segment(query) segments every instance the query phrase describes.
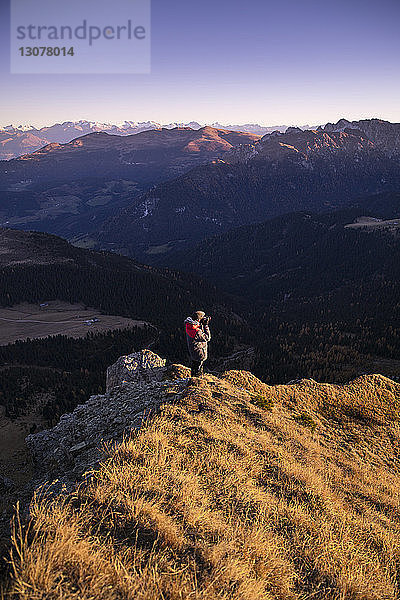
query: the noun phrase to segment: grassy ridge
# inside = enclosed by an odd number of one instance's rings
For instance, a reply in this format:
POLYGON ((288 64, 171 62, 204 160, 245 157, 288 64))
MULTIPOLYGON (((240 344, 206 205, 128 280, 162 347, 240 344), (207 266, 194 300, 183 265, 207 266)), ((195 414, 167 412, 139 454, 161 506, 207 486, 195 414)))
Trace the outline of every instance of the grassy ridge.
POLYGON ((103 466, 69 498, 36 497, 28 530, 17 524, 14 537, 13 572, 8 591, 10 599, 105 600, 195 599, 266 600, 273 599, 378 600, 398 598, 400 551, 400 477, 395 463, 399 437, 400 385, 378 375, 360 377, 348 385, 319 384, 311 380, 292 385, 269 387, 246 372, 232 371, 219 379, 209 375, 201 380, 191 380, 181 395, 171 381, 168 391, 170 399, 155 418, 149 421, 138 435, 107 451, 103 466))

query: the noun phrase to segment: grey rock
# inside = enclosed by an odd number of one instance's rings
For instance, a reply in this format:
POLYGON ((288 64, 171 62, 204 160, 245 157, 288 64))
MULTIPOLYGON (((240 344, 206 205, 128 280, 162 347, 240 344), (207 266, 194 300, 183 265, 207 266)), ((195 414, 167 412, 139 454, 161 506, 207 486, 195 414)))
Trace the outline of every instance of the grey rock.
POLYGON ((129 355, 120 357, 117 362, 107 369, 107 379, 106 386, 107 392, 124 383, 134 382, 136 383, 152 381, 160 381, 164 373, 164 369, 166 365, 166 360, 161 358, 150 350, 142 350, 129 355))
POLYGON ((70 448, 70 452, 71 454, 75 454, 86 448, 87 448, 88 444, 86 442, 82 442, 80 443, 75 445, 70 448))
POLYGON ((36 473, 36 482, 39 486, 42 482, 58 480, 57 489, 62 485, 64 489, 71 489, 71 485, 82 478, 87 471, 104 459, 104 445, 120 441, 132 432, 138 430, 146 419, 155 413, 163 403, 174 401, 187 385, 187 368, 180 365, 165 366, 166 361, 148 350, 120 358, 108 371, 108 392, 103 395, 91 396, 85 404, 78 405, 73 412, 62 416, 54 428, 29 435, 25 440, 31 454, 36 473), (130 381, 125 379, 131 375, 130 381))

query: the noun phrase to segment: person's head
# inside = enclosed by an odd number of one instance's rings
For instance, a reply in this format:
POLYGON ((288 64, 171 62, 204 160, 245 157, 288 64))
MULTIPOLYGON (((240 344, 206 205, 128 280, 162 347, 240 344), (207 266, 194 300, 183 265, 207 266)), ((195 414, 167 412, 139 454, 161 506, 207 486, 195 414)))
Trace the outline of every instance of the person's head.
POLYGON ((193 315, 193 320, 201 322, 200 321, 205 317, 205 313, 202 311, 196 311, 193 315))

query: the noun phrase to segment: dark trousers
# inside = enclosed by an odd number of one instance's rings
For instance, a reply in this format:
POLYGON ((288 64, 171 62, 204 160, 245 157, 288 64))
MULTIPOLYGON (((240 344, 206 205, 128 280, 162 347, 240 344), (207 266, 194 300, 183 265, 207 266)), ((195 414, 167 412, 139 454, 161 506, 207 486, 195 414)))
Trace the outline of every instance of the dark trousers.
POLYGON ((191 362, 191 377, 197 377, 203 375, 203 367, 204 361, 201 361, 192 359, 191 362))

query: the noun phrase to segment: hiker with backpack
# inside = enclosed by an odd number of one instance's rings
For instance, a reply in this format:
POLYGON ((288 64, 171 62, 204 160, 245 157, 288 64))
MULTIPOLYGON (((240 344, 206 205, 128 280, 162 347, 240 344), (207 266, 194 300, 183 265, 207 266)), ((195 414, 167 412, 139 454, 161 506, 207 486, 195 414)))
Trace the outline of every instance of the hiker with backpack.
POLYGON ((189 353, 191 360, 191 377, 197 377, 203 375, 203 365, 208 356, 208 342, 210 341, 211 337, 209 326, 210 317, 206 316, 203 311, 196 311, 192 317, 187 317, 185 320, 185 327, 187 344, 189 353))

